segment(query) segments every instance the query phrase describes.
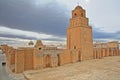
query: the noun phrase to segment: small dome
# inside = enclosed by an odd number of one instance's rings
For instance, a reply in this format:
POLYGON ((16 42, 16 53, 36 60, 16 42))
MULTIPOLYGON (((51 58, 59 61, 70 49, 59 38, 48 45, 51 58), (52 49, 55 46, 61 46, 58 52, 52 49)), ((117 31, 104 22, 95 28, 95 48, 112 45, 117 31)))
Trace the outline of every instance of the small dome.
POLYGON ((82 9, 82 7, 78 5, 78 6, 75 7, 75 9, 82 9))
POLYGON ((27 44, 30 45, 34 45, 33 41, 31 41, 27 44))

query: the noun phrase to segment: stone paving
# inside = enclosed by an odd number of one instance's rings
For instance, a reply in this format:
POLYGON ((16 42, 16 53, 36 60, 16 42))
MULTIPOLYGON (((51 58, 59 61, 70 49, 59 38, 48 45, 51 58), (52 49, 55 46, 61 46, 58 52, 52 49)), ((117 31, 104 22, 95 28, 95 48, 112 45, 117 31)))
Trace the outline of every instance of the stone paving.
POLYGON ((107 57, 102 59, 98 59, 94 60, 96 59, 81 62, 70 64, 69 64, 62 66, 54 68, 50 68, 41 70, 33 70, 24 72, 24 75, 30 80, 120 80, 120 56, 114 56, 112 57, 107 57))
POLYGON ((9 74, 8 77, 9 75, 9 79, 7 80, 26 80, 23 75, 19 75, 21 74, 17 75, 9 74))

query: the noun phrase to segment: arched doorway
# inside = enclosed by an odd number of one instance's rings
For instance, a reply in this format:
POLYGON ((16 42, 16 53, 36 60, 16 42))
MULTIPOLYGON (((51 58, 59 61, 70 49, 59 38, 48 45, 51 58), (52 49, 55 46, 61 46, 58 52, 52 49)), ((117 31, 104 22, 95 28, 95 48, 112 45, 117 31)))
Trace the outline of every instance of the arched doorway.
POLYGON ((50 67, 51 65, 51 56, 50 55, 46 55, 45 60, 45 64, 46 62, 45 67, 50 67))
POLYGON ((79 60, 77 61, 82 61, 81 51, 80 50, 78 54, 78 58, 79 60))
POLYGON ((58 66, 60 66, 60 55, 59 54, 57 55, 58 59, 58 66))

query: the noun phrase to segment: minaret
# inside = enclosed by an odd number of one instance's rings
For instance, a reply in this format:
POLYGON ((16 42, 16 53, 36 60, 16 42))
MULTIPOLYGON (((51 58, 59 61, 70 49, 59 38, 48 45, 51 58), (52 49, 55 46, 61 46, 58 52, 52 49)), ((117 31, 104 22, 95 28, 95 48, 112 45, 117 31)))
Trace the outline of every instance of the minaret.
POLYGON ((68 28, 67 29, 67 49, 70 50, 74 50, 79 51, 82 59, 83 60, 91 59, 93 56, 93 45, 92 32, 92 28, 93 27, 89 26, 88 19, 86 16, 86 12, 81 6, 77 6, 72 12, 72 18, 70 19, 70 23, 68 28))

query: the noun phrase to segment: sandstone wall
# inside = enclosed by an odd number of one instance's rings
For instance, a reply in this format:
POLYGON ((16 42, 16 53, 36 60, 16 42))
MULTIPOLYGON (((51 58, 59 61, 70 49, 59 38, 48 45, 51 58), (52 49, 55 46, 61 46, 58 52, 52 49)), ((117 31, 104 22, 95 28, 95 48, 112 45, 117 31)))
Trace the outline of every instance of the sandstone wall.
POLYGON ((15 57, 15 73, 22 73, 24 70, 24 50, 20 49, 18 50, 16 50, 15 57))
POLYGON ((24 70, 29 70, 33 69, 33 55, 34 49, 32 48, 28 48, 24 49, 24 70))

